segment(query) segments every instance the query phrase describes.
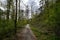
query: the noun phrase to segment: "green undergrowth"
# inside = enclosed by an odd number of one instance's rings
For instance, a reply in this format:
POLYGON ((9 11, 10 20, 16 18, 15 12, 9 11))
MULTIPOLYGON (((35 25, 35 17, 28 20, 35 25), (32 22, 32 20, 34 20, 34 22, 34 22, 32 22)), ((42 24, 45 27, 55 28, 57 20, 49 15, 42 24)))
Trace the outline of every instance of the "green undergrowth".
POLYGON ((54 33, 44 32, 42 30, 35 27, 31 27, 31 28, 33 32, 37 38, 39 40, 55 40, 55 34, 54 33), (40 32, 40 30, 41 30, 41 31, 40 32))
MULTIPOLYGON (((0 40, 13 40, 13 38, 15 34, 15 24, 14 20, 8 20, 10 21, 6 20, 0 20, 0 40)), ((17 30, 22 30, 20 29, 24 28, 24 25, 27 23, 24 21, 18 21, 17 24, 17 30)))

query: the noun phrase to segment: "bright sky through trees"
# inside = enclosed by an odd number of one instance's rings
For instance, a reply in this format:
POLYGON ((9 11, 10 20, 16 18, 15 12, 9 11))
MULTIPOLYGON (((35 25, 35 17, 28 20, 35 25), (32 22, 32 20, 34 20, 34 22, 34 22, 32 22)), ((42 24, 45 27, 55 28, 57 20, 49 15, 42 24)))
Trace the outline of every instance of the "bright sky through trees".
MULTIPOLYGON (((24 9, 25 8, 24 5, 25 3, 27 5, 31 5, 33 1, 35 3, 32 5, 36 5, 33 7, 33 10, 37 10, 36 9, 39 8, 39 1, 41 0, 21 0, 24 2, 22 3, 21 4, 21 8, 24 9), (36 7, 37 7, 38 8, 36 8, 36 7), (23 4, 23 3, 24 3, 24 4, 23 4)), ((6 0, 0 0, 1 1, 2 1, 4 5, 6 2, 6 0)), ((1 8, 1 7, 0 6, 0 8, 1 8)), ((3 9, 3 8, 2 7, 2 9, 3 9)))

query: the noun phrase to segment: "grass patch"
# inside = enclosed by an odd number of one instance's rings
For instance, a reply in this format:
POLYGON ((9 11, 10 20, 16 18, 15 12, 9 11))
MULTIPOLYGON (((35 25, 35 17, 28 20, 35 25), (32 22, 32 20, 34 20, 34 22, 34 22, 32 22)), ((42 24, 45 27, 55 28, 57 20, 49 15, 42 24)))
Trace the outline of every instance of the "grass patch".
POLYGON ((32 30, 36 37, 39 39, 41 34, 39 30, 37 28, 33 27, 31 27, 32 30))
POLYGON ((42 32, 42 30, 35 27, 31 27, 31 28, 33 32, 36 36, 38 40, 55 40, 55 36, 54 33, 51 33, 51 34, 47 32, 42 32), (40 30, 41 30, 41 31, 40 32, 40 30))

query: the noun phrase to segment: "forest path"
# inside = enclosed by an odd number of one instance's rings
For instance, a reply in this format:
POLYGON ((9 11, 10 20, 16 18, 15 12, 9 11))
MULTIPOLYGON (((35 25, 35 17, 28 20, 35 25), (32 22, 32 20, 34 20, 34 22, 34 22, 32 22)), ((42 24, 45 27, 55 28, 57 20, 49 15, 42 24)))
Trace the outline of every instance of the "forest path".
POLYGON ((30 28, 29 24, 27 24, 24 29, 20 32, 17 33, 17 36, 18 40, 37 40, 37 39, 30 28))

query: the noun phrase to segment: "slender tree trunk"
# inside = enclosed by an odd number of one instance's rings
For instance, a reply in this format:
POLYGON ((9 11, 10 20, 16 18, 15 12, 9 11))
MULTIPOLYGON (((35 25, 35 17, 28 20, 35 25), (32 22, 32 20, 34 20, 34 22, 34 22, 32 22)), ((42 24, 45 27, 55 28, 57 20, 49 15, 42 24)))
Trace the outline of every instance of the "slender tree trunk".
POLYGON ((20 19, 20 0, 19 1, 19 21, 20 19))
POLYGON ((13 9, 12 15, 11 15, 13 20, 14 20, 14 16, 15 18, 14 13, 15 13, 14 6, 14 2, 12 2, 12 11, 13 9))
POLYGON ((17 40, 17 34, 16 36, 17 30, 17 0, 16 1, 16 11, 15 22, 15 34, 16 40, 17 40))
POLYGON ((10 10, 10 0, 7 0, 7 20, 9 20, 9 16, 10 10))

